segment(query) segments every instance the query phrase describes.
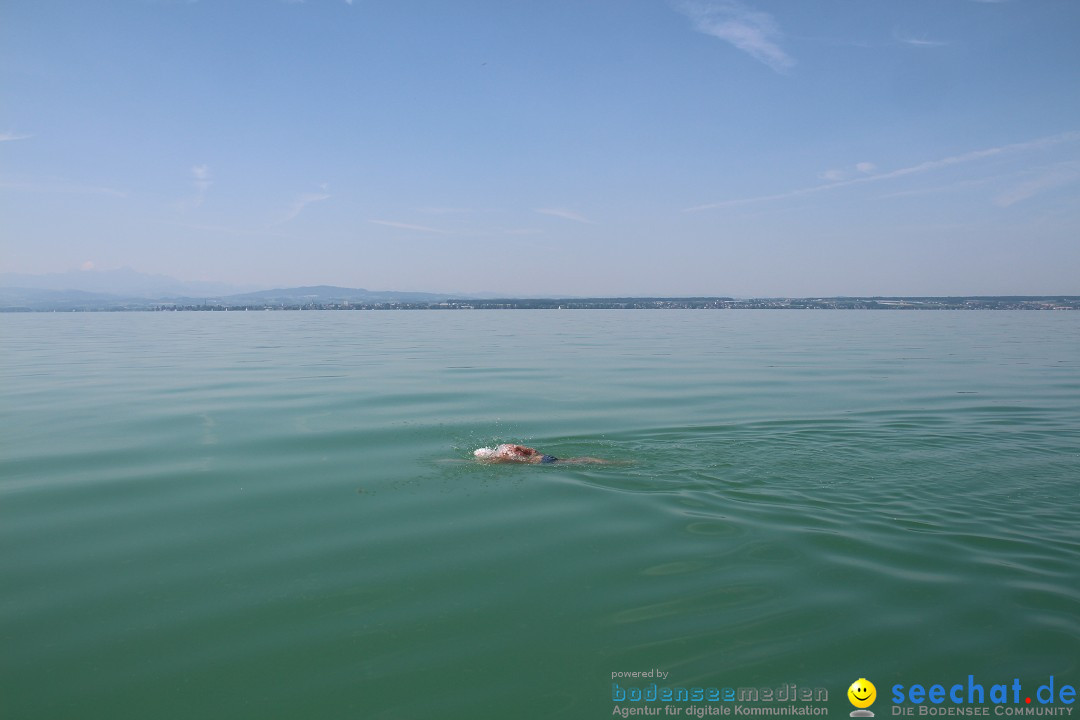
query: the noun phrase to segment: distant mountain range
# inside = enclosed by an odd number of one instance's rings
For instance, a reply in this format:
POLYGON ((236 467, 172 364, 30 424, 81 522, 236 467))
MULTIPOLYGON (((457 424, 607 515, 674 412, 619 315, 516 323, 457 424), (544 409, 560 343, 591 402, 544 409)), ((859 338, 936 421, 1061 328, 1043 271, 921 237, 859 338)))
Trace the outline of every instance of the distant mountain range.
POLYGON ((225 304, 246 305, 297 305, 304 304, 325 305, 345 303, 436 302, 449 299, 451 295, 419 292, 378 291, 330 286, 310 286, 260 291, 233 295, 221 299, 225 304))
POLYGON ((491 294, 448 294, 396 291, 374 291, 325 285, 261 290, 204 282, 186 282, 162 275, 148 275, 127 268, 110 271, 83 271, 45 275, 0 273, 0 312, 61 311, 278 309, 432 308, 445 309, 864 309, 918 310, 943 309, 1080 310, 1080 296, 1031 296, 767 298, 738 299, 723 297, 675 297, 512 298, 491 294))
POLYGON ((347 303, 384 303, 437 302, 448 299, 451 295, 417 292, 378 291, 330 286, 314 286, 253 291, 249 288, 209 282, 185 282, 167 276, 144 274, 128 268, 107 271, 78 271, 40 275, 0 273, 0 311, 81 310, 110 310, 150 308, 163 305, 276 306, 323 305, 347 303))

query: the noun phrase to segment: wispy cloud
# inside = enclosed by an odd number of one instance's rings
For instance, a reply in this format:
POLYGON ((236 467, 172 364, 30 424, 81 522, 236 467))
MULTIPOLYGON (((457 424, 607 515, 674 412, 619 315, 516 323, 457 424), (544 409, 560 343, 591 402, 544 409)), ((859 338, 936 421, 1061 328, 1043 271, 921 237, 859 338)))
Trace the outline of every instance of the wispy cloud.
POLYGON ((1008 207, 1014 204, 1028 199, 1047 190, 1070 184, 1080 180, 1080 163, 1070 162, 1047 168, 1042 168, 1032 173, 1030 177, 1019 184, 1000 194, 995 199, 995 203, 1002 207, 1008 207))
POLYGON ((437 234, 448 234, 448 231, 435 228, 387 220, 369 219, 368 222, 375 224, 401 229, 437 234))
POLYGON ((827 184, 793 190, 775 194, 715 202, 686 208, 685 211, 696 211, 786 199, 852 186, 878 182, 924 173, 995 157, 1042 149, 1062 144, 1080 141, 1080 131, 1072 131, 1057 135, 1040 138, 1028 141, 974 151, 914 165, 887 172, 831 182, 827 184))
POLYGON ((369 219, 367 222, 397 229, 462 238, 504 238, 537 235, 542 234, 541 230, 533 228, 494 226, 481 227, 471 226, 450 228, 429 226, 381 219, 369 219))
POLYGON ((487 231, 486 235, 491 236, 518 236, 539 235, 544 234, 542 230, 535 228, 512 228, 498 227, 487 231))
POLYGON ((948 42, 930 39, 924 36, 918 37, 908 34, 902 33, 897 29, 893 34, 894 39, 898 42, 917 47, 941 47, 949 44, 948 42))
POLYGON ((14 141, 28 139, 34 135, 28 134, 9 132, 0 132, 0 142, 14 141))
POLYGON ((687 0, 676 5, 676 9, 690 19, 697 31, 725 41, 778 72, 784 72, 795 65, 795 61, 779 46, 783 36, 772 16, 767 13, 755 10, 735 0, 719 0, 715 2, 701 2, 687 0))
POLYGON ((586 224, 596 225, 597 223, 578 213, 567 209, 559 208, 542 208, 534 210, 537 213, 547 215, 586 224))
POLYGON ((198 208, 204 203, 208 189, 213 183, 209 167, 205 164, 193 166, 190 171, 195 192, 195 196, 189 203, 190 207, 198 208))
POLYGON ((332 196, 325 193, 303 193, 296 198, 289 207, 284 218, 275 224, 280 225, 291 221, 301 214, 302 211, 310 204, 327 200, 332 196))
POLYGON ((479 211, 470 208, 450 207, 422 207, 417 209, 418 212, 430 215, 464 215, 473 214, 479 211))
POLYGON ((875 164, 870 162, 860 162, 849 168, 841 168, 826 170, 818 175, 822 179, 831 182, 839 182, 848 179, 854 175, 862 174, 865 175, 872 173, 876 168, 875 164))
POLYGON ((882 194, 881 199, 962 192, 974 188, 984 188, 989 185, 1008 188, 995 195, 994 203, 1001 207, 1007 207, 1030 198, 1045 191, 1080 181, 1080 161, 1068 161, 1047 167, 1043 167, 958 181, 942 185, 916 188, 882 194))
POLYGON ((883 199, 924 195, 932 195, 959 192, 972 188, 981 187, 1001 181, 1004 176, 1000 174, 995 174, 989 176, 953 182, 942 185, 915 188, 885 193, 878 196, 883 199))

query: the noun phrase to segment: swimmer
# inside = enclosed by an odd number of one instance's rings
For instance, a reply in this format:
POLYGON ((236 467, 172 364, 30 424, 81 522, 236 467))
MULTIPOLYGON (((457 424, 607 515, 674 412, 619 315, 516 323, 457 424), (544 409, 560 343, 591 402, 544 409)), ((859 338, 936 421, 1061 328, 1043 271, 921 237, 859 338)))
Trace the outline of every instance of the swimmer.
POLYGON ((590 457, 561 458, 541 453, 533 448, 521 445, 511 444, 502 444, 495 448, 482 447, 474 451, 473 455, 480 461, 490 463, 508 463, 512 462, 530 464, 571 463, 584 464, 607 464, 612 461, 590 457))

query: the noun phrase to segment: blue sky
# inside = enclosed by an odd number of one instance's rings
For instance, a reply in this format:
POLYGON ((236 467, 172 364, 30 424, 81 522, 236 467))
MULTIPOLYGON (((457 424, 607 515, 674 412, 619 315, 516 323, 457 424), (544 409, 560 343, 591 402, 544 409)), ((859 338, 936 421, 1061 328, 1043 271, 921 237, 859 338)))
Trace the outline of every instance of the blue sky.
POLYGON ((265 287, 323 283, 380 289, 548 295, 1080 294, 1080 3, 1069 0, 593 0, 497 1, 323 0, 75 1, 6 0, 0 8, 0 271, 38 273, 128 266, 144 272, 265 287))

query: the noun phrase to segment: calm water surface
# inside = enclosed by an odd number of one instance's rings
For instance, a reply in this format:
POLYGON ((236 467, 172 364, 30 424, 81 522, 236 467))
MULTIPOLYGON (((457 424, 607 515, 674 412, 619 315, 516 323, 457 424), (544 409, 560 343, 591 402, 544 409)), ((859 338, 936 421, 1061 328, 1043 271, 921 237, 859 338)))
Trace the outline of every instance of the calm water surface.
POLYGON ((777 686, 786 683, 828 688, 830 717, 847 717, 846 687, 859 676, 875 679, 882 717, 892 683, 1011 682, 1080 684, 1080 313, 801 311, 467 311, 0 315, 0 717, 7 718, 611 718, 611 672, 662 668, 672 685, 777 686), (473 448, 505 441, 525 442, 557 456, 592 455, 631 461, 613 466, 481 466, 466 461, 473 448))

